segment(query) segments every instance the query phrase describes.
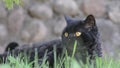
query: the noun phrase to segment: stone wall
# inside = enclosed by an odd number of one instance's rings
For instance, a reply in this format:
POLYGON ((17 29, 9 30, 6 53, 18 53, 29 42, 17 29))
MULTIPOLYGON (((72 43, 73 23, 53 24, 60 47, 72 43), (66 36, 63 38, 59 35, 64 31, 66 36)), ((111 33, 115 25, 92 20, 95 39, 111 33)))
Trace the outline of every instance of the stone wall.
POLYGON ((119 55, 120 41, 120 3, 119 5, 120 1, 118 0, 22 0, 23 4, 22 7, 17 6, 15 5, 13 9, 9 10, 7 10, 3 2, 0 1, 0 48, 1 52, 0 53, 2 53, 5 47, 8 43, 12 41, 16 41, 21 44, 28 43, 40 42, 47 41, 53 39, 60 38, 61 33, 63 29, 66 25, 63 14, 64 15, 67 15, 75 17, 78 19, 82 19, 83 21, 87 15, 92 14, 96 17, 97 24, 99 28, 101 34, 101 38, 102 42, 103 52, 107 54, 112 56, 117 55, 119 55))

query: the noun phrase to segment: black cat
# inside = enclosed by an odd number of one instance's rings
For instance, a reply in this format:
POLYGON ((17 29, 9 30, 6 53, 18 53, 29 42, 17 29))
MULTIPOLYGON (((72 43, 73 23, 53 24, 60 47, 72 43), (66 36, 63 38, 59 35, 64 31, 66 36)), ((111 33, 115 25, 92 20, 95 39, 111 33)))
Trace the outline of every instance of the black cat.
MULTIPOLYGON (((62 54, 64 50, 62 49, 66 48, 68 52, 68 53, 70 56, 73 50, 74 44, 76 42, 77 42, 77 46, 75 54, 76 59, 80 59, 84 61, 82 62, 85 62, 87 57, 91 58, 90 59, 90 60, 94 60, 96 56, 101 57, 102 57, 101 46, 99 39, 99 34, 98 29, 96 24, 95 19, 93 15, 89 15, 85 20, 75 20, 68 17, 65 17, 65 19, 67 23, 67 25, 63 31, 62 35, 62 39, 55 40, 48 42, 43 43, 39 43, 33 44, 33 46, 32 47, 22 48, 17 48, 18 46, 19 45, 15 42, 14 42, 10 44, 6 47, 5 53, 1 54, 0 57, 0 58, 4 59, 11 54, 15 56, 18 56, 19 53, 24 53, 24 52, 28 55, 29 55, 30 62, 31 61, 33 61, 35 56, 35 48, 37 51, 38 57, 38 61, 44 56, 45 52, 47 53, 47 57, 48 57, 47 59, 52 66, 53 64, 54 58, 53 47, 56 46, 56 50, 57 56, 61 55, 62 54), (47 52, 45 51, 47 50, 47 52)), ((41 64, 41 61, 40 62, 41 64)))
POLYGON ((92 60, 93 59, 94 61, 95 57, 95 56, 102 57, 101 46, 101 44, 99 38, 99 34, 95 19, 93 15, 89 15, 85 20, 73 20, 67 17, 66 16, 67 26, 64 30, 62 36, 62 42, 63 44, 66 48, 69 54, 71 55, 72 52, 74 47, 75 46, 73 46, 76 40, 77 44, 77 45, 75 57, 78 59, 80 59, 84 61, 82 62, 86 62, 86 57, 88 57, 92 60))

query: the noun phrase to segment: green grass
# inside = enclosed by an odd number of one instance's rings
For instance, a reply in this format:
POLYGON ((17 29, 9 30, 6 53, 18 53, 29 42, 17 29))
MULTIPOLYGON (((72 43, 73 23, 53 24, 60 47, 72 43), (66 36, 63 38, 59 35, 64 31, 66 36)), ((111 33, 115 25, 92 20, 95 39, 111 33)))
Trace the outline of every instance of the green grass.
POLYGON ((14 5, 21 6, 23 6, 22 0, 3 0, 3 2, 4 2, 6 7, 8 8, 6 9, 13 9, 14 5))
MULTIPOLYGON (((96 63, 94 64, 91 63, 91 65, 88 61, 86 64, 82 63, 83 62, 79 60, 79 61, 74 58, 75 51, 77 46, 76 43, 78 42, 75 42, 74 49, 72 55, 72 57, 68 56, 67 52, 66 50, 66 55, 63 59, 59 58, 57 60, 56 54, 56 50, 55 52, 56 48, 54 46, 54 60, 55 64, 54 62, 54 68, 63 68, 63 64, 64 64, 64 68, 120 68, 120 59, 116 60, 115 60, 112 58, 104 57, 106 58, 96 58, 96 63)), ((46 53, 43 59, 43 61, 41 65, 38 64, 37 60, 38 60, 37 56, 37 52, 36 51, 35 61, 34 61, 30 63, 28 63, 28 61, 27 57, 23 57, 21 58, 20 56, 15 58, 15 57, 10 56, 8 57, 8 61, 6 63, 0 64, 0 68, 32 68, 32 65, 34 62, 35 66, 34 68, 49 68, 49 64, 50 63, 46 62, 46 53)))
MULTIPOLYGON (((61 60, 57 61, 59 60, 54 61, 56 62, 54 66, 54 68, 62 68, 63 62, 65 64, 65 68, 116 68, 120 68, 120 60, 114 61, 116 60, 110 59, 106 58, 108 59, 103 58, 105 59, 99 58, 97 58, 96 61, 96 67, 93 65, 95 64, 92 64, 88 63, 84 64, 80 61, 77 61, 73 58, 69 57, 65 57, 65 59, 60 61, 61 60)), ((32 63, 28 63, 27 60, 23 59, 18 58, 20 57, 15 58, 11 56, 8 57, 9 62, 7 62, 4 64, 0 64, 0 68, 32 68, 32 63)), ((35 68, 49 68, 49 63, 45 63, 45 59, 41 65, 40 65, 35 62, 36 63, 35 68)))

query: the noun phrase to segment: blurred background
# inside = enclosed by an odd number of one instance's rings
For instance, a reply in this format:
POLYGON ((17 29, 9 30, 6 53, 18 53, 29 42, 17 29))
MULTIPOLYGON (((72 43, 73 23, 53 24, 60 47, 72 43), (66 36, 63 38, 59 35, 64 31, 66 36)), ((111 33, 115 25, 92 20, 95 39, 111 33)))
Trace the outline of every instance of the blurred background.
POLYGON ((99 28, 101 36, 102 46, 104 55, 113 56, 111 57, 118 58, 120 55, 120 0, 22 0, 22 7, 18 6, 19 5, 14 5, 13 9, 8 10, 2 0, 0 0, 0 53, 3 53, 4 49, 7 45, 10 42, 15 41, 19 43, 20 44, 28 44, 38 42, 49 41, 49 40, 61 38, 62 37, 60 37, 63 30, 66 25, 66 23, 64 19, 64 15, 72 16, 73 17, 77 19, 83 20, 85 19, 87 15, 92 14, 95 16, 98 28, 99 28))

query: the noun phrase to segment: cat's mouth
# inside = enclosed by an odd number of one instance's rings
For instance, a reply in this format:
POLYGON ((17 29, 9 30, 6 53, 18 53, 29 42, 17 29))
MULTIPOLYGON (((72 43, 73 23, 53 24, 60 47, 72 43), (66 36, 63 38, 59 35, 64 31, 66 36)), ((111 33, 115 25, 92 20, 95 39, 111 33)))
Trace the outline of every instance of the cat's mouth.
POLYGON ((66 48, 69 55, 72 55, 75 44, 75 41, 77 43, 76 46, 76 50, 75 55, 79 53, 81 54, 81 55, 85 53, 86 50, 87 52, 86 47, 84 44, 83 40, 80 38, 78 39, 80 40, 68 39, 67 42, 63 41, 65 42, 64 45, 66 48))
POLYGON ((79 50, 84 49, 85 49, 86 45, 85 47, 84 42, 82 38, 77 38, 79 39, 75 38, 76 39, 72 38, 68 38, 70 39, 63 40, 63 44, 66 48, 71 49, 73 49, 75 44, 75 42, 77 42, 76 46, 77 44, 77 48, 75 49, 81 49, 79 50))

